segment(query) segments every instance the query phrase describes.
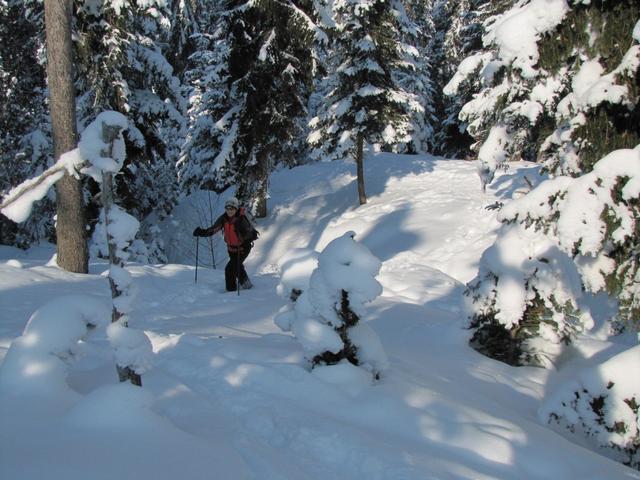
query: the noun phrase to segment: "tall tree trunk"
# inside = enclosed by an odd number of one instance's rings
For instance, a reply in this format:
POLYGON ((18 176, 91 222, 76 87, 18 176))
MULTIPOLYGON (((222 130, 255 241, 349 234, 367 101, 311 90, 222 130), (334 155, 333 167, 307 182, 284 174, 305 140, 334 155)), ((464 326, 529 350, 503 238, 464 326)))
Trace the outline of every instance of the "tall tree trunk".
POLYGON ((363 163, 363 152, 364 136, 360 133, 357 137, 356 168, 357 166, 357 180, 359 200, 359 204, 362 205, 366 204, 367 200, 365 190, 364 174, 363 163))
POLYGON ((261 169, 260 174, 259 185, 256 194, 257 195, 255 203, 255 214, 256 218, 266 218, 267 214, 267 208, 268 186, 269 176, 268 167, 265 160, 262 160, 261 165, 261 169))
POLYGON ((267 214, 267 188, 263 185, 262 181, 260 187, 257 193, 257 197, 255 205, 255 214, 256 218, 266 218, 267 214))
MULTIPOLYGON (((73 0, 45 0, 45 14, 47 57, 47 69, 54 148, 54 156, 57 161, 62 154, 74 149, 77 144, 77 137, 75 107, 75 95, 72 71, 72 52, 71 29, 73 0)), ((71 272, 88 273, 88 252, 85 228, 85 215, 83 202, 81 181, 66 174, 56 185, 57 199, 57 217, 56 226, 57 248, 57 262, 60 267, 71 272)))

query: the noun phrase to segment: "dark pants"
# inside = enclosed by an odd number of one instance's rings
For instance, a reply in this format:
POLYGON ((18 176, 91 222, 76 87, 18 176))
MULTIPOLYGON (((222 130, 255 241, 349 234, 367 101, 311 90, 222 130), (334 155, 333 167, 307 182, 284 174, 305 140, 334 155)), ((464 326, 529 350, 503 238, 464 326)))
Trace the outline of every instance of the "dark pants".
POLYGON ((233 291, 237 289, 237 280, 241 284, 248 280, 248 276, 244 267, 243 263, 248 256, 252 247, 250 245, 246 246, 243 246, 239 252, 228 251, 229 257, 229 261, 225 267, 225 275, 226 291, 233 291))

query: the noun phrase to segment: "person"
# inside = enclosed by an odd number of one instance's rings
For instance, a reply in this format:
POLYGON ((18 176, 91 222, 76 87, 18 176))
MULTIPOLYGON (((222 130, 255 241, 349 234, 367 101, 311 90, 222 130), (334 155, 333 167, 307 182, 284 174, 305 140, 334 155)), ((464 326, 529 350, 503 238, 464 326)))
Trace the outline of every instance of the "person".
POLYGON ((244 289, 249 289, 253 286, 243 265, 253 246, 252 241, 252 227, 244 212, 244 208, 240 208, 239 201, 235 198, 231 198, 225 202, 225 212, 219 216, 211 226, 205 229, 197 227, 192 234, 199 237, 209 237, 222 230, 229 256, 229 261, 225 268, 226 291, 235 291, 238 285, 244 289))

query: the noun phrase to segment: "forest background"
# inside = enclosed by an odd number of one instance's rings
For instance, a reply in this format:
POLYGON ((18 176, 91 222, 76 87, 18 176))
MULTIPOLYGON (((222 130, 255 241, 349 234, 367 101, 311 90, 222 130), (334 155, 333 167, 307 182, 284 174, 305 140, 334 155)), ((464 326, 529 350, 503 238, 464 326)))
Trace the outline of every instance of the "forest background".
MULTIPOLYGON (((299 2, 261 1, 159 0, 146 2, 74 1, 73 45, 79 133, 103 110, 117 110, 129 118, 126 167, 116 180, 119 200, 142 224, 141 235, 149 260, 165 260, 156 223, 168 215, 180 196, 197 187, 219 191, 235 184, 244 200, 264 199, 270 172, 310 161, 352 157, 357 139, 355 114, 364 107, 372 113, 366 121, 365 139, 370 148, 399 152, 430 153, 459 158, 477 158, 494 125, 508 126, 512 140, 503 148, 509 159, 558 163, 567 150, 581 150, 586 172, 598 157, 614 149, 638 144, 637 107, 620 109, 611 101, 590 108, 589 123, 571 134, 572 149, 543 143, 570 118, 554 119, 554 111, 584 62, 600 57, 607 72, 614 70, 633 41, 631 34, 639 13, 636 2, 572 2, 561 21, 547 29, 532 24, 537 74, 524 73, 516 58, 489 32, 514 8, 531 3, 507 1, 299 2), (376 63, 379 75, 371 81, 379 91, 360 95, 362 106, 349 97, 358 87, 347 60, 376 63), (521 106, 532 102, 535 85, 552 83, 557 84, 549 98, 536 102, 539 114, 534 117, 521 106), (601 31, 595 42, 588 30, 601 31), (454 84, 445 89, 460 65, 454 84)), ((2 106, 0 113, 0 191, 5 193, 13 186, 45 169, 53 161, 47 90, 43 1, 0 1, 0 90, 2 106)), ((0 243, 27 247, 36 240, 55 240, 52 197, 25 223, 17 225, 0 216, 0 243)), ((88 181, 85 190, 91 230, 98 220, 97 187, 88 181)), ((629 72, 624 81, 631 89, 626 101, 637 106, 637 72, 629 72)))
MULTIPOLYGON (((169 260, 161 226, 181 199, 198 189, 221 193, 230 188, 261 217, 267 215, 270 175, 277 170, 317 161, 353 159, 360 165, 373 152, 428 154, 476 160, 483 189, 513 160, 540 164, 541 177, 531 177, 527 195, 510 205, 496 204, 503 225, 495 245, 482 256, 478 275, 465 292, 472 304, 473 346, 488 355, 514 365, 550 366, 558 349, 592 324, 586 304, 600 292, 617 301, 609 320, 613 331, 637 330, 640 307, 639 184, 638 163, 640 136, 640 7, 636 1, 543 0, 493 1, 414 1, 338 0, 332 1, 88 0, 73 2, 72 32, 75 98, 79 134, 105 109, 127 116, 125 164, 115 179, 117 203, 140 222, 138 237, 126 250, 131 260, 157 263, 169 260)), ((4 196, 13 186, 44 171, 54 160, 47 83, 43 1, 1 0, 0 9, 0 190, 4 196)), ((0 215, 0 243, 25 248, 40 241, 56 241, 54 193, 50 193, 25 222, 17 224, 0 215)), ((98 184, 86 178, 82 186, 94 254, 105 254, 98 184)), ((637 463, 637 424, 630 457, 637 463)), ((638 402, 635 396, 626 404, 638 416, 638 402)), ((358 192, 360 204, 367 202, 364 182, 358 192)))
MULTIPOLYGON (((631 36, 640 11, 636 2, 470 1, 275 1, 161 0, 153 1, 74 1, 73 42, 78 129, 79 133, 103 110, 115 110, 129 117, 126 166, 117 178, 117 200, 141 222, 139 253, 152 261, 166 261, 156 224, 170 213, 180 197, 198 187, 219 192, 233 185, 243 200, 255 202, 258 216, 265 216, 269 173, 309 161, 354 158, 360 139, 367 149, 408 153, 430 153, 455 158, 480 158, 491 172, 508 160, 527 160, 545 164, 551 173, 588 173, 595 161, 616 148, 633 148, 638 142, 638 69, 619 73, 620 82, 628 92, 573 109, 570 115, 556 115, 559 103, 575 89, 572 80, 583 66, 599 60, 603 74, 613 72, 635 41, 631 36), (526 11, 557 11, 537 22, 526 11), (587 121, 575 123, 579 115, 587 121)), ((4 192, 42 171, 54 161, 48 103, 43 1, 0 1, 0 191, 4 192)), ((55 241, 53 192, 26 222, 17 225, 0 215, 0 243, 25 247, 42 240, 55 241)), ((98 221, 97 186, 89 180, 84 187, 91 232, 98 221)))

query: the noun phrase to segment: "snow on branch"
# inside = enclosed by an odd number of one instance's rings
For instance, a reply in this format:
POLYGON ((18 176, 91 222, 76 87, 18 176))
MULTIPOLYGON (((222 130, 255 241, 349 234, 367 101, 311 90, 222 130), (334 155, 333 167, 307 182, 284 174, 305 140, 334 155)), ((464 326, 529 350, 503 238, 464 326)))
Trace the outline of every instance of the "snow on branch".
POLYGON ((517 5, 496 20, 489 28, 483 39, 485 45, 495 44, 499 50, 501 59, 519 69, 525 78, 534 78, 537 73, 536 65, 539 59, 539 52, 537 46, 537 42, 544 33, 551 31, 561 23, 570 10, 566 0, 534 0, 524 5, 517 5))
POLYGON ((124 140, 116 142, 115 151, 111 151, 109 144, 102 140, 103 130, 117 128, 122 130, 127 128, 128 122, 125 116, 117 112, 108 111, 100 114, 82 133, 80 142, 77 148, 63 154, 55 164, 37 177, 29 179, 12 189, 5 198, 0 206, 0 210, 5 216, 18 223, 25 221, 29 217, 34 203, 42 199, 53 185, 62 178, 65 172, 77 178, 79 177, 79 172, 93 177, 96 181, 101 182, 101 171, 118 172, 122 166, 124 159, 124 140), (121 159, 117 162, 113 157, 121 159))
MULTIPOLYGON (((505 206, 499 215, 502 221, 518 221, 530 224, 552 226, 548 232, 563 251, 572 256, 577 255, 593 259, 589 265, 604 254, 608 243, 622 245, 635 236, 638 211, 634 204, 640 194, 640 146, 633 150, 623 149, 612 152, 597 163, 592 172, 575 179, 567 176, 561 176, 543 183, 529 194, 505 206)), ((588 289, 595 292, 605 288, 605 276, 611 273, 615 267, 612 262, 601 258, 597 268, 589 268, 584 262, 580 262, 583 269, 583 280, 588 289)))
POLYGON ((23 222, 29 217, 34 203, 42 199, 53 185, 63 177, 65 172, 77 178, 79 170, 88 164, 79 154, 78 148, 74 150, 64 153, 54 165, 35 178, 27 180, 10 190, 0 206, 0 211, 10 219, 17 223, 23 222))
POLYGON ((581 431, 599 447, 604 454, 633 468, 640 468, 640 427, 638 423, 638 417, 640 401, 640 346, 634 346, 602 364, 585 369, 573 380, 559 387, 546 401, 538 413, 540 420, 544 423, 555 423, 573 432, 581 431))

